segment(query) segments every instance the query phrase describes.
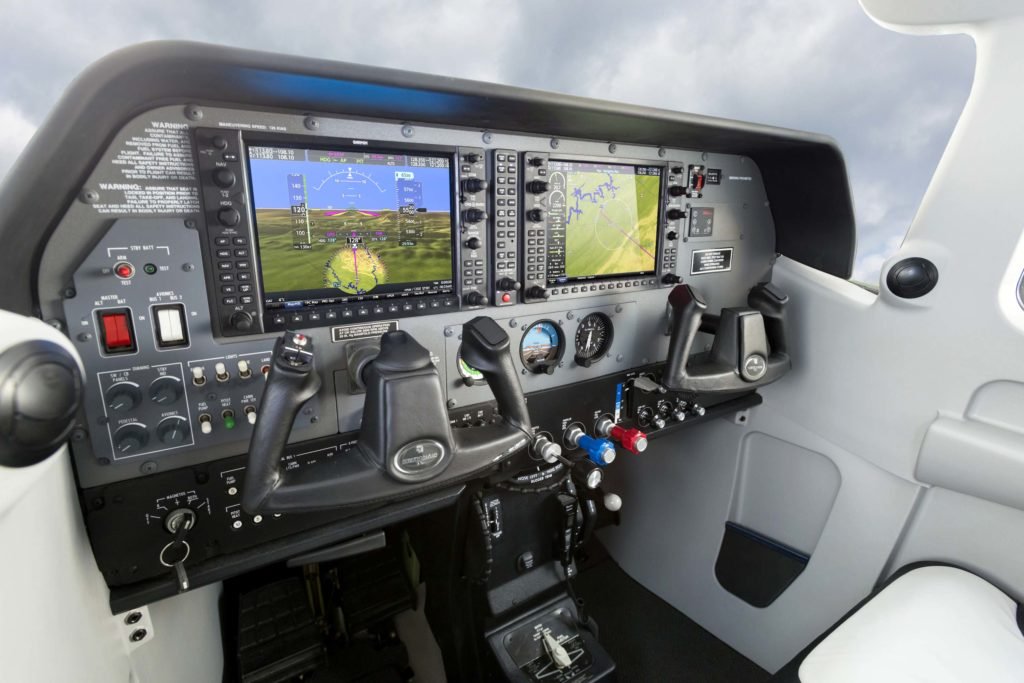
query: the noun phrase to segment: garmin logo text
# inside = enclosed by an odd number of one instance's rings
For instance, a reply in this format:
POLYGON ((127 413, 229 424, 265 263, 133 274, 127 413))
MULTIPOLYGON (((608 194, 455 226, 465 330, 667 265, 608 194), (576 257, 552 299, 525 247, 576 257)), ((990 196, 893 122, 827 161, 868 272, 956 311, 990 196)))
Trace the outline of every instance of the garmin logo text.
POLYGON ((748 181, 746 182, 752 181, 752 176, 734 176, 730 175, 727 180, 734 181, 748 181))

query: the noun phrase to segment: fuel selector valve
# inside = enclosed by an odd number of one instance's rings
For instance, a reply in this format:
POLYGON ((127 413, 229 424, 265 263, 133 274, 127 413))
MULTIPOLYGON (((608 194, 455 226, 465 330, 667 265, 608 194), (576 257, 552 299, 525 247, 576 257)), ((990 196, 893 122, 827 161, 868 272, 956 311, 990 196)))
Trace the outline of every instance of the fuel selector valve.
POLYGON ((596 425, 596 430, 599 435, 608 438, 618 443, 631 453, 638 454, 646 450, 648 443, 648 436, 639 429, 633 428, 627 429, 615 423, 610 418, 601 418, 596 425))
POLYGON ((578 426, 571 426, 565 434, 565 441, 584 450, 590 460, 597 465, 603 467, 614 461, 616 454, 614 443, 605 438, 597 438, 589 436, 578 426))

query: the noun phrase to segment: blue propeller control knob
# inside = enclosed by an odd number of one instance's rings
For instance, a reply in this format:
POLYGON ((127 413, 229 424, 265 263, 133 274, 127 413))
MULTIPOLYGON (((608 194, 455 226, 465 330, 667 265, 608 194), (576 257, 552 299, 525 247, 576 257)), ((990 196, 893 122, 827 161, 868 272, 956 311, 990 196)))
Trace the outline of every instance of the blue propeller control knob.
POLYGON ((595 438, 584 434, 578 437, 577 445, 586 451, 589 459, 596 464, 603 467, 608 465, 615 460, 616 452, 615 447, 613 443, 607 439, 601 438, 595 438))

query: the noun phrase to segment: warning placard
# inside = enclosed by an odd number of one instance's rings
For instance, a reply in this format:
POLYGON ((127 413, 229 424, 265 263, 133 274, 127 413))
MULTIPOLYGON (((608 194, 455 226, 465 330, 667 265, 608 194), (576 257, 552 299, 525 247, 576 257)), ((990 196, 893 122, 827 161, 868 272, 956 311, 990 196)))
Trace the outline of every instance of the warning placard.
POLYGON ((398 320, 384 321, 335 327, 331 329, 333 342, 339 342, 371 337, 378 337, 387 332, 398 330, 398 320))
POLYGON ((691 269, 690 274, 693 275, 717 272, 722 272, 731 270, 733 248, 724 248, 722 249, 714 249, 696 250, 692 252, 691 269))

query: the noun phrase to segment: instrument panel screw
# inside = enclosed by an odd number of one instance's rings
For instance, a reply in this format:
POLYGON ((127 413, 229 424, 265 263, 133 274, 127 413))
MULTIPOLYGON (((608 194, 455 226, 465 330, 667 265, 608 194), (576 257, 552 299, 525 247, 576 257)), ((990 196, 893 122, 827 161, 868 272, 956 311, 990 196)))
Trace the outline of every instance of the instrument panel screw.
POLYGON ((514 328, 518 327, 518 321, 515 319, 511 319, 509 322, 509 327, 514 328))
POLYGON ((125 624, 132 625, 138 623, 142 618, 142 613, 137 611, 133 611, 126 615, 124 620, 125 624))
POLYGON ((63 297, 69 299, 74 298, 77 294, 76 290, 72 287, 68 287, 63 290, 63 297))
POLYGON ((130 638, 131 641, 136 643, 142 641, 148 634, 147 629, 137 629, 131 633, 130 638))
POLYGON ((186 263, 182 265, 182 267, 183 271, 187 272, 191 272, 195 270, 195 265, 191 263, 186 263))
POLYGON ((622 354, 618 354, 616 357, 616 362, 622 362, 624 358, 622 354))
POLYGON ((82 342, 86 342, 92 339, 92 334, 87 332, 83 332, 77 335, 77 339, 82 342))
POLYGON ((156 462, 152 461, 145 461, 140 467, 140 471, 144 474, 151 474, 156 472, 158 468, 156 462))
POLYGON ((196 219, 185 219, 184 224, 187 229, 196 229, 198 225, 196 219))
POLYGON ((90 189, 84 189, 80 195, 80 200, 85 203, 90 204, 94 203, 99 200, 99 194, 97 191, 90 189))
POLYGON ((412 138, 415 134, 415 128, 408 124, 404 124, 401 129, 401 133, 404 137, 408 138, 412 138))
POLYGON ((550 145, 552 149, 558 149, 560 142, 557 138, 552 138, 550 141, 550 145))
POLYGON ((184 113, 187 118, 192 121, 201 121, 204 115, 202 109, 198 106, 194 104, 185 105, 184 113))
POLYGON ((566 313, 566 318, 570 320, 574 319, 574 313, 570 311, 566 313))
POLYGON ((453 399, 448 399, 447 404, 448 409, 452 409, 458 406, 457 400, 452 398, 453 399))
POLYGON ((702 152, 701 156, 701 160, 703 161, 707 161, 709 157, 708 153, 706 152, 702 152))
POLYGON ((304 125, 308 130, 315 131, 320 128, 320 124, 319 120, 312 116, 307 116, 304 120, 304 125))
POLYGON ((667 154, 667 149, 663 147, 659 147, 658 152, 658 156, 664 158, 667 154))
POLYGON ((527 374, 527 370, 524 368, 522 369, 521 370, 521 374, 525 376, 527 374))
POLYGON ((609 153, 614 154, 616 153, 617 149, 617 145, 614 143, 610 143, 608 147, 608 149, 609 153))
POLYGON ((617 304, 615 308, 615 313, 621 313, 623 309, 623 307, 621 304, 617 304))
POLYGON ((482 141, 486 144, 490 144, 493 139, 493 134, 488 131, 484 131, 482 135, 482 141))
POLYGON ((72 440, 78 442, 84 441, 86 439, 87 433, 82 427, 77 427, 72 431, 71 436, 72 440))
POLYGON ((452 337, 454 334, 454 330, 449 327, 444 329, 444 335, 447 337, 452 337))

